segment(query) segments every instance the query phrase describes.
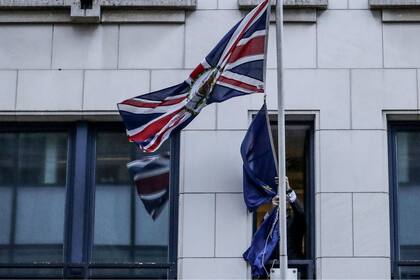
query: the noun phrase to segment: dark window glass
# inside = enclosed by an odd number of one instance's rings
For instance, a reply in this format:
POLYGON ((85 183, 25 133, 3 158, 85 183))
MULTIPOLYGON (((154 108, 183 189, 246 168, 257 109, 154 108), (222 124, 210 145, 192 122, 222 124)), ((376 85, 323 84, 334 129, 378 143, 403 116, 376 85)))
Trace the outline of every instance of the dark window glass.
POLYGON ((160 150, 152 154, 143 154, 134 144, 129 143, 121 123, 78 123, 44 124, 40 123, 22 124, 7 123, 0 126, 0 279, 28 278, 101 279, 159 279, 176 277, 176 208, 172 201, 176 198, 177 184, 169 188, 171 163, 170 140, 160 150))
POLYGON ((42 133, 0 133, 0 263, 56 262, 61 262, 63 258, 63 245, 64 227, 67 159, 67 150, 68 142, 66 133, 55 133, 46 132, 42 133))
POLYGON ((418 266, 403 266, 399 268, 400 272, 399 271, 400 279, 420 279, 420 267, 418 266))
POLYGON ((398 132, 396 136, 397 175, 398 181, 398 221, 399 223, 398 234, 400 257, 401 260, 420 260, 420 199, 420 131, 418 132, 398 132))
POLYGON ((169 176, 169 144, 164 145, 155 154, 144 154, 138 151, 134 144, 128 143, 125 133, 121 132, 113 132, 99 131, 96 135, 96 166, 95 217, 94 240, 93 261, 109 263, 114 262, 153 262, 164 263, 168 261, 169 223, 169 207, 168 198, 169 176))

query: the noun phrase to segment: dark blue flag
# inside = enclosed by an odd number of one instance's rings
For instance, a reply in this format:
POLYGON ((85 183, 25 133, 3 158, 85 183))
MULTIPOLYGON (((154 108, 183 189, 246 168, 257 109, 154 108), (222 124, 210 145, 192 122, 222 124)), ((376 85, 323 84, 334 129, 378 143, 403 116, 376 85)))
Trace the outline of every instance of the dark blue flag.
POLYGON ((276 163, 273 151, 271 136, 266 105, 265 103, 252 122, 242 143, 241 148, 241 152, 243 163, 243 183, 244 199, 249 211, 253 211, 261 205, 270 201, 277 193, 276 177, 277 173, 276 163))
POLYGON ((257 231, 254 236, 250 247, 243 253, 243 257, 250 265, 253 278, 259 278, 257 277, 267 276, 267 272, 265 268, 265 265, 276 248, 279 238, 278 207, 272 210, 269 216, 265 218, 259 229, 257 231))

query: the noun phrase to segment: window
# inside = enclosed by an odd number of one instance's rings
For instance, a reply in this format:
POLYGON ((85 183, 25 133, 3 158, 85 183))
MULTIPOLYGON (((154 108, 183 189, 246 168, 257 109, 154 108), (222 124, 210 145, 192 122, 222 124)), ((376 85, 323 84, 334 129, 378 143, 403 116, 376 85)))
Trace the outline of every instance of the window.
POLYGON ((128 142, 122 125, 118 123, 94 123, 80 122, 75 124, 48 124, 42 123, 26 125, 8 124, 1 127, 0 136, 0 278, 24 277, 55 278, 115 278, 158 279, 176 277, 176 210, 177 184, 170 185, 170 176, 176 174, 176 140, 166 144, 154 154, 144 154, 128 142))
MULTIPOLYGON (((294 256, 289 255, 289 267, 294 268, 298 268, 298 279, 313 279, 315 276, 315 253, 314 212, 314 178, 313 159, 314 155, 313 144, 313 121, 292 121, 288 120, 286 123, 286 173, 289 179, 291 186, 295 191, 304 208, 305 230, 301 248, 299 253, 294 256)), ((270 204, 261 206, 257 211, 254 217, 254 232, 262 221, 265 214, 272 206, 270 204)), ((277 122, 273 116, 270 116, 270 121, 275 148, 277 151, 277 122)), ((270 261, 269 265, 270 267, 274 264, 270 261)))
POLYGON ((420 279, 420 213, 420 157, 420 124, 400 123, 390 123, 389 136, 390 166, 391 222, 391 229, 393 272, 394 278, 407 279, 420 279))

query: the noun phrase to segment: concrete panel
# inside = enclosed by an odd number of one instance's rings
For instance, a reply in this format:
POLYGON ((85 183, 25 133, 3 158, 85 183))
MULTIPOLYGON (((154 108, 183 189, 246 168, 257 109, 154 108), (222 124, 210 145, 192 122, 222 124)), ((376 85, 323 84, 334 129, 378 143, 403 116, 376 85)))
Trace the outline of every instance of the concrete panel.
MULTIPOLYGON (((171 86, 175 85, 184 81, 188 77, 192 70, 153 70, 151 75, 151 91, 155 91, 171 86)), ((200 113, 184 130, 201 130, 216 129, 216 104, 212 104, 204 108, 200 113)))
POLYGON ((420 43, 420 26, 416 23, 394 23, 390 24, 384 24, 384 61, 385 67, 420 67, 420 51, 419 53, 420 43))
POLYGON ((67 111, 72 110, 82 110, 83 72, 74 70, 61 71, 47 70, 27 70, 25 71, 20 71, 18 75, 19 75, 17 95, 17 110, 29 110, 33 111, 46 110, 63 110, 67 111))
POLYGON ((417 85, 416 70, 366 70, 352 70, 351 89, 352 87, 352 127, 356 129, 386 129, 386 124, 383 119, 382 110, 398 110, 417 109, 417 85))
POLYGON ((390 270, 390 259, 386 258, 322 258, 321 261, 321 273, 322 279, 391 279, 390 270))
POLYGON ((362 194, 358 193, 353 195, 354 217, 354 256, 375 256, 390 257, 390 235, 389 212, 389 195, 381 193, 375 194, 362 194))
POLYGON ((352 199, 351 194, 323 193, 320 196, 321 218, 320 216, 321 232, 320 254, 322 257, 329 256, 352 256, 353 252, 352 221, 352 199))
POLYGON ((0 71, 0 110, 15 110, 16 88, 17 71, 0 71))
POLYGON ((49 68, 51 63, 51 49, 52 25, 2 25, 0 29, 0 68, 14 69, 43 68, 49 68))
MULTIPOLYGON (((284 29, 284 66, 287 68, 316 68, 316 25, 312 24, 296 23, 286 23, 284 29)), ((275 25, 271 23, 269 33, 268 58, 267 66, 270 68, 277 68, 276 61, 276 36, 275 25)))
POLYGON ((248 224, 248 213, 244 201, 243 194, 216 194, 216 257, 241 257, 243 253, 247 248, 252 234, 251 230, 252 226, 248 224))
POLYGON ((246 262, 241 258, 193 258, 195 259, 187 258, 182 259, 182 266, 180 274, 178 279, 247 279, 247 269, 246 262))
POLYGON ((238 0, 218 0, 218 8, 221 9, 238 9, 238 0))
POLYGON ((200 9, 217 9, 218 4, 218 0, 197 0, 197 7, 195 7, 199 10, 200 9))
MULTIPOLYGON (((350 103, 349 80, 349 74, 348 70, 290 70, 285 72, 285 108, 289 110, 320 110, 320 129, 341 129, 350 127, 350 103)), ((277 96, 273 96, 269 98, 277 104, 277 96)), ((267 94, 273 95, 272 90, 267 94)), ((278 94, 274 91, 274 95, 278 94)))
POLYGON ((155 91, 163 89, 181 83, 187 79, 192 71, 193 70, 152 70, 151 73, 151 91, 155 91))
POLYGON ((368 0, 353 0, 349 1, 349 9, 369 9, 369 7, 368 0))
MULTIPOLYGON (((317 129, 337 129, 350 128, 350 75, 348 70, 305 69, 301 70, 295 69, 287 69, 284 76, 285 90, 284 88, 285 98, 285 106, 286 110, 320 110, 320 125, 317 129)), ((268 70, 267 75, 267 105, 269 110, 277 110, 277 74, 276 70, 268 70)), ((257 110, 261 107, 263 99, 256 94, 250 96, 252 100, 250 109, 257 110)), ((249 120, 239 122, 243 125, 249 120)))
POLYGON ((249 111, 255 109, 253 110, 258 110, 262 106, 263 102, 263 94, 256 93, 256 94, 246 96, 236 97, 222 103, 217 104, 217 129, 247 129, 250 123, 250 118, 249 111), (259 104, 259 108, 253 105, 259 104), (255 100, 258 98, 259 102, 255 100))
POLYGON ((199 115, 194 118, 194 120, 183 130, 211 130, 216 129, 216 116, 217 106, 216 104, 212 104, 203 108, 199 115))
POLYGON ((118 25, 56 25, 54 28, 53 51, 53 68, 102 68, 116 68, 118 56, 118 25))
POLYGON ((182 242, 181 257, 214 257, 215 239, 215 194, 181 194, 183 201, 183 206, 182 213, 184 214, 182 228, 182 242))
POLYGON ((376 11, 350 10, 330 10, 323 13, 319 19, 317 24, 318 28, 318 66, 322 68, 369 68, 382 67, 382 34, 380 13, 376 11))
POLYGON ((237 10, 209 10, 196 11, 187 14, 186 25, 185 67, 189 68, 195 68, 216 45, 222 38, 241 18, 241 13, 237 10), (203 30, 207 30, 205 36, 203 36, 203 30), (211 29, 207 28, 211 22, 211 29))
POLYGON ((84 98, 83 103, 83 110, 117 110, 117 103, 129 98, 131 98, 150 91, 149 82, 149 71, 139 70, 88 70, 85 73, 84 98))
POLYGON ((388 192, 386 164, 386 132, 377 130, 376 131, 360 130, 345 130, 341 131, 321 131, 320 138, 321 192, 388 192))
POLYGON ((165 69, 170 68, 181 68, 183 64, 184 32, 184 26, 176 24, 172 25, 158 24, 152 25, 121 25, 120 29, 119 56, 119 68, 161 68, 165 69))
POLYGON ((185 153, 184 180, 184 192, 242 192, 242 162, 239 150, 242 141, 246 131, 186 131, 184 134, 183 153, 185 153))
POLYGON ((328 9, 347 9, 348 7, 348 1, 346 0, 328 0, 328 9))

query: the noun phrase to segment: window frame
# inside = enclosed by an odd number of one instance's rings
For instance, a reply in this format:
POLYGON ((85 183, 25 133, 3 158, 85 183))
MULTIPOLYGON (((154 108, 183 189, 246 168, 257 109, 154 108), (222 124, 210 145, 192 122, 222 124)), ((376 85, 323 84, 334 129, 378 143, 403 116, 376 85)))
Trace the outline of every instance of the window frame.
POLYGON ((389 166, 388 164, 389 178, 390 219, 391 261, 391 279, 399 279, 399 267, 405 267, 416 266, 420 268, 420 259, 416 260, 400 260, 399 247, 399 239, 398 232, 399 228, 398 215, 398 187, 396 141, 396 136, 398 132, 410 132, 416 131, 420 132, 420 122, 416 121, 390 121, 388 124, 388 158, 389 166))
MULTIPOLYGON (((62 262, 50 263, 0 263, 0 269, 43 269, 41 268, 50 269, 64 269, 66 261, 66 251, 68 247, 69 237, 68 233, 69 225, 69 194, 71 191, 71 186, 69 178, 71 173, 72 151, 73 127, 68 123, 59 122, 49 123, 42 122, 24 123, 4 122, 0 128, 0 133, 13 133, 52 132, 61 132, 67 134, 67 165, 66 172, 65 195, 64 225, 63 234, 63 255, 62 262)), ((32 276, 31 278, 40 279, 53 279, 63 276, 63 271, 60 275, 54 274, 32 276)), ((17 279, 23 279, 28 278, 27 275, 11 275, 17 279)), ((12 276, 0 276, 0 279, 7 279, 12 276)))
MULTIPOLYGON (((305 195, 305 209, 308 214, 305 213, 307 227, 305 237, 305 243, 309 245, 307 254, 308 258, 301 260, 288 260, 289 268, 306 269, 309 277, 308 279, 316 279, 316 264, 315 266, 316 249, 315 212, 315 127, 314 116, 310 116, 308 115, 301 119, 302 115, 287 115, 285 123, 286 127, 290 125, 294 125, 309 126, 309 133, 307 141, 308 149, 306 164, 307 164, 306 168, 307 172, 305 180, 307 188, 305 192, 307 191, 307 195, 305 195)), ((277 119, 273 119, 276 116, 269 113, 270 121, 270 126, 277 125, 277 119)), ((255 220, 256 218, 256 213, 253 213, 253 235, 256 230, 255 220)), ((274 267, 279 267, 275 265, 274 267)))
MULTIPOLYGON (((166 263, 95 263, 91 260, 93 245, 95 198, 95 134, 98 129, 106 128, 106 131, 124 131, 122 123, 118 121, 100 122, 77 121, 75 122, 36 122, 28 123, 4 122, 0 128, 0 133, 9 132, 21 133, 40 132, 63 132, 67 133, 68 144, 67 149, 67 172, 65 188, 65 208, 63 246, 63 257, 62 262, 52 263, 0 263, 0 269, 4 270, 11 269, 41 269, 62 270, 59 275, 55 273, 30 277, 41 279, 72 278, 94 279, 93 270, 102 268, 119 270, 124 269, 166 269, 168 279, 177 279, 178 225, 178 217, 180 141, 179 133, 172 138, 170 145, 171 161, 170 165, 169 212, 169 225, 168 258, 166 263)), ((118 272, 118 275, 109 275, 110 279, 122 278, 127 279, 140 277, 118 272)), ((28 274, 20 276, 12 273, 11 275, 1 276, 7 278, 28 278, 28 274)), ((101 279, 108 278, 101 275, 101 279)))

